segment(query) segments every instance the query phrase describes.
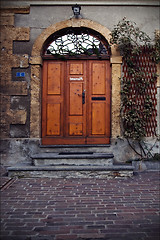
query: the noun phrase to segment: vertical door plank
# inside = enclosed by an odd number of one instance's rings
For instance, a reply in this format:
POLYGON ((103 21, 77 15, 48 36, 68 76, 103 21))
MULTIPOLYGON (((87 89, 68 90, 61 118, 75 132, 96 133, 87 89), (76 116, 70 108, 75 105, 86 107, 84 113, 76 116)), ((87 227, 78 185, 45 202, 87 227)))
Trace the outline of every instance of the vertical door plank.
POLYGON ((83 114, 82 103, 82 93, 83 89, 82 84, 84 83, 71 82, 70 85, 70 115, 81 115, 83 114))
POLYGON ((66 109, 66 136, 71 137, 69 138, 80 137, 81 139, 82 140, 79 141, 84 143, 84 139, 82 139, 86 137, 86 103, 82 104, 82 95, 84 88, 85 90, 86 82, 86 61, 78 60, 69 60, 67 63, 67 90, 66 109))
POLYGON ((52 135, 59 136, 61 131, 60 130, 61 126, 60 125, 60 114, 61 104, 59 103, 55 104, 47 104, 47 135, 50 136, 52 135))
POLYGON ((97 103, 92 103, 92 109, 91 107, 92 111, 92 135, 105 135, 105 127, 106 129, 105 122, 106 121, 105 114, 105 106, 106 104, 102 102, 97 102, 99 103, 95 102, 97 103))
POLYGON ((87 142, 90 143, 93 141, 93 143, 104 143, 109 142, 110 134, 110 97, 111 97, 110 92, 110 65, 109 61, 103 60, 90 60, 89 63, 89 85, 88 110, 88 125, 87 132, 88 130, 87 136, 88 134, 87 142))
POLYGON ((48 90, 48 94, 54 94, 56 95, 61 93, 61 64, 59 63, 49 63, 48 66, 48 87, 47 85, 48 90))
POLYGON ((97 63, 99 62, 93 62, 92 65, 91 73, 92 77, 92 94, 96 95, 99 94, 105 94, 106 88, 106 81, 105 64, 104 62, 100 63, 102 62, 97 63))
POLYGON ((51 144, 51 137, 53 137, 53 141, 57 136, 62 136, 64 135, 63 128, 63 107, 64 95, 63 91, 64 73, 64 62, 60 61, 44 61, 43 68, 43 82, 42 97, 43 95, 42 102, 42 143, 44 142, 48 142, 47 138, 51 144))

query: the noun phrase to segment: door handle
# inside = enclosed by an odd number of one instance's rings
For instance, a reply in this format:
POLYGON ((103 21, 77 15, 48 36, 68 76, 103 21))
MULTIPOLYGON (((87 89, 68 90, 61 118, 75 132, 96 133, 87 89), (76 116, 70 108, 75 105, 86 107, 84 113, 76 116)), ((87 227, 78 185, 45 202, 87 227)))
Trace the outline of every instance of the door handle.
POLYGON ((85 104, 85 90, 83 90, 82 97, 82 104, 85 104))

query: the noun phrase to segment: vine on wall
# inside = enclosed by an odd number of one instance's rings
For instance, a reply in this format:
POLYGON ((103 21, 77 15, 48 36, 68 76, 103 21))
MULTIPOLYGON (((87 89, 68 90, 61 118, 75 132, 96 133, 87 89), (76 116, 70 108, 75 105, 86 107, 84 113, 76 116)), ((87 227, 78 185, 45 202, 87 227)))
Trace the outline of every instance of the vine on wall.
MULTIPOLYGON (((152 94, 149 94, 151 88, 155 90, 154 95, 156 94, 156 84, 157 78, 156 69, 156 65, 160 60, 160 38, 157 34, 155 41, 155 46, 151 45, 151 40, 147 34, 141 31, 136 25, 136 24, 123 18, 114 28, 111 34, 111 38, 110 43, 117 45, 121 55, 123 58, 123 67, 124 73, 121 79, 121 115, 123 130, 124 137, 126 137, 130 145, 141 158, 148 157, 151 155, 151 149, 147 149, 146 145, 145 145, 143 140, 147 135, 146 128, 147 130, 147 123, 152 119, 153 115, 156 115, 156 99, 152 99, 152 94), (140 149, 139 153, 135 147, 135 144, 131 145, 130 139, 138 142, 140 149), (146 59, 146 55, 149 60, 147 64, 145 63, 146 59)), ((156 136, 156 126, 154 126, 154 133, 152 130, 152 135, 156 136)))

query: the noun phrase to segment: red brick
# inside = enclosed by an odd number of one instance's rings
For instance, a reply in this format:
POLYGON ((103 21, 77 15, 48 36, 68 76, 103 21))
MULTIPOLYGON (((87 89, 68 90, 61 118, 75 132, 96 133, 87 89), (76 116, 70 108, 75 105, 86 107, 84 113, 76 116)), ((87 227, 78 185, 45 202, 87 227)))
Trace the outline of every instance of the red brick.
POLYGON ((70 240, 82 237, 85 239, 94 238, 109 238, 127 240, 131 238, 136 239, 136 232, 139 239, 158 240, 159 228, 159 218, 158 214, 159 208, 159 193, 158 189, 159 183, 159 175, 155 172, 136 175, 131 179, 114 179, 110 180, 98 179, 53 179, 46 178, 40 179, 18 179, 14 184, 14 188, 9 188, 1 193, 2 215, 2 226, 3 236, 19 234, 15 240, 19 240, 25 232, 26 236, 44 237, 49 236, 56 236, 56 240, 63 239, 66 235, 70 240), (115 228, 119 233, 116 235, 115 228), (7 228, 11 230, 7 232, 7 228))
POLYGON ((55 235, 55 240, 73 240, 77 239, 77 235, 71 234, 68 235, 64 234, 66 235, 60 234, 56 236, 55 235))

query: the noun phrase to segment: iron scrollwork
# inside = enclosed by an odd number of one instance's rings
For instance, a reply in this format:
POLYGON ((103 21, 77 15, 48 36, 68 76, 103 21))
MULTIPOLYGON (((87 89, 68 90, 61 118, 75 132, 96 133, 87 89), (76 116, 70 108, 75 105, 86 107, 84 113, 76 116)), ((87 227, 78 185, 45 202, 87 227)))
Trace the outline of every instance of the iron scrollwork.
POLYGON ((77 32, 73 30, 68 30, 64 35, 60 35, 54 36, 53 40, 49 45, 46 51, 45 55, 63 56, 67 55, 72 56, 87 55, 89 56, 94 55, 99 56, 104 55, 108 55, 108 49, 100 39, 100 36, 95 36, 91 35, 88 31, 77 32))

